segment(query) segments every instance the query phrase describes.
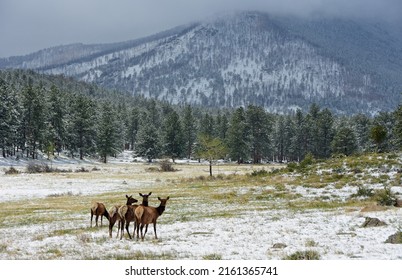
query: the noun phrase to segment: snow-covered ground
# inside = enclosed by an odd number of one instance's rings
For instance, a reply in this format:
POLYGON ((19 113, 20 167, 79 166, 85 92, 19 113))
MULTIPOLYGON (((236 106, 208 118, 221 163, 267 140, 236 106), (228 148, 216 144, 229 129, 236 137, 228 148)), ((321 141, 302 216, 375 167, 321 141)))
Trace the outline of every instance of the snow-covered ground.
MULTIPOLYGON (((187 177, 194 177, 208 174, 208 167, 194 163, 179 165, 180 171, 161 175, 144 171, 148 166, 144 163, 133 162, 129 155, 125 154, 105 165, 89 161, 84 162, 63 160, 52 162, 59 168, 77 170, 82 168, 91 169, 96 167, 96 171, 81 173, 31 174, 6 175, 0 171, 0 208, 7 208, 7 203, 17 203, 23 200, 32 203, 32 214, 27 221, 14 222, 6 217, 0 222, 0 259, 86 259, 147 258, 190 259, 219 258, 231 260, 274 259, 282 259, 297 251, 313 250, 319 253, 322 259, 337 260, 359 259, 388 260, 402 259, 402 245, 383 243, 387 238, 402 228, 402 208, 391 207, 376 211, 366 212, 357 207, 326 209, 310 209, 298 210, 281 207, 271 209, 254 207, 251 200, 242 204, 211 205, 203 202, 203 197, 180 196, 180 192, 192 192, 191 184, 185 189, 175 189, 172 185, 172 181, 187 177), (116 228, 111 240, 108 236, 107 220, 101 228, 89 228, 89 207, 90 200, 109 193, 136 194, 149 190, 153 192, 151 204, 157 204, 157 197, 171 196, 165 212, 158 220, 158 240, 153 240, 153 230, 151 225, 144 242, 127 239, 127 235, 121 240, 115 238, 116 228), (74 213, 58 209, 38 207, 42 200, 54 196, 67 194, 83 200, 81 204, 89 206, 74 213), (366 217, 374 217, 386 222, 387 226, 367 228, 361 227, 366 217), (286 244, 285 248, 273 248, 276 243, 286 244), (205 212, 204 216, 198 213, 205 212)), ((350 196, 356 190, 350 187, 338 189, 329 187, 308 192, 302 187, 292 188, 292 191, 308 199, 315 196, 321 197, 323 191, 339 198, 350 196)), ((219 187, 218 194, 233 192, 240 194, 251 192, 255 194, 271 188, 267 182, 267 186, 257 187, 250 186, 232 187, 219 187)), ((233 167, 215 166, 214 171, 218 173, 235 173, 248 172, 255 168, 251 166, 233 167)), ((11 162, 3 160, 0 164, 0 168, 8 169, 11 162)), ((14 167, 23 171, 26 164, 13 162, 14 167)))

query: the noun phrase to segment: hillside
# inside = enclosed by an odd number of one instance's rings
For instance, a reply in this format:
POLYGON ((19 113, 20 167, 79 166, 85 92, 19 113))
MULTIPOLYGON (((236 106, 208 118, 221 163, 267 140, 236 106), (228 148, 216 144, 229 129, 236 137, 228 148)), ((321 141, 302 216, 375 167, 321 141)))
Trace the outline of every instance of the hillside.
POLYGON ((62 74, 110 88, 115 88, 147 97, 151 97, 177 104, 188 103, 211 107, 235 107, 253 104, 262 106, 271 112, 286 112, 299 108, 307 110, 312 101, 335 112, 347 114, 361 112, 369 114, 392 110, 400 103, 400 93, 402 89, 402 40, 385 25, 337 19, 319 19, 309 20, 297 18, 275 17, 255 12, 243 12, 180 27, 142 39, 113 44, 85 46, 80 44, 47 49, 25 57, 16 57, 0 60, 0 68, 29 68, 49 74, 62 74))

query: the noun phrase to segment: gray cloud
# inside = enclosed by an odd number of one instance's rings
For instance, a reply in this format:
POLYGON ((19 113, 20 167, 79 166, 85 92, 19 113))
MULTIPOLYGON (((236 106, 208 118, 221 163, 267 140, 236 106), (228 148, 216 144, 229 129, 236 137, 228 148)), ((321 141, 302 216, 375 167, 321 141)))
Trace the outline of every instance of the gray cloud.
POLYGON ((25 54, 47 47, 78 42, 87 43, 102 43, 122 41, 137 38, 155 33, 175 26, 206 18, 217 13, 242 10, 256 10, 274 13, 289 14, 308 16, 315 14, 324 14, 329 16, 362 17, 390 20, 401 20, 402 1, 398 0, 238 0, 120 0, 113 1, 107 0, 0 0, 0 57, 25 54))

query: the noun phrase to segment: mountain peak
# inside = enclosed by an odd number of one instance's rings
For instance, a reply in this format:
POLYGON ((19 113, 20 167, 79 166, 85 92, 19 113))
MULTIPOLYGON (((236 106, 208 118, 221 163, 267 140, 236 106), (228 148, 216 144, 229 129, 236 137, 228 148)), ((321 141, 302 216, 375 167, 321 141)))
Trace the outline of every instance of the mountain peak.
POLYGON ((306 110, 313 102, 341 113, 371 113, 382 110, 393 110, 400 100, 399 93, 402 87, 402 45, 400 39, 387 32, 382 26, 337 19, 326 20, 280 17, 252 11, 220 15, 201 22, 179 27, 142 39, 107 45, 80 45, 46 50, 46 55, 35 54, 21 58, 0 60, 0 67, 30 68, 51 74, 62 74, 107 87, 120 89, 136 94, 180 104, 186 103, 218 107, 235 107, 257 104, 272 112, 283 112, 300 108, 306 110))

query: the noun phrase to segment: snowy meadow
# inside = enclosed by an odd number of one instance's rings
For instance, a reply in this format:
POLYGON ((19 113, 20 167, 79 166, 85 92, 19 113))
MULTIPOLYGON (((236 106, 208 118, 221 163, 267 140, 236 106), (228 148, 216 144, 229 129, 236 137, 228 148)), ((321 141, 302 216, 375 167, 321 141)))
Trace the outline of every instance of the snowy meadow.
POLYGON ((219 163, 213 166, 214 177, 210 178, 207 164, 194 162, 180 161, 173 165, 175 172, 160 172, 158 164, 150 164, 135 160, 127 152, 105 164, 94 161, 81 161, 62 158, 44 162, 57 172, 43 173, 29 173, 26 168, 33 162, 0 159, 0 235, 0 259, 6 260, 21 259, 31 260, 44 259, 106 259, 184 259, 191 260, 214 259, 233 260, 274 259, 281 260, 302 252, 320 259, 333 260, 366 259, 375 260, 402 260, 402 245, 387 243, 388 237, 402 230, 402 208, 393 206, 380 206, 376 198, 362 195, 364 189, 368 195, 387 188, 397 197, 402 196, 401 177, 401 156, 374 155, 331 160, 303 169, 292 170, 285 165, 267 164, 260 165, 219 163), (154 239, 152 225, 149 229, 144 241, 128 238, 126 233, 122 240, 116 238, 117 226, 113 230, 113 238, 108 237, 108 221, 103 218, 103 226, 90 227, 90 208, 93 201, 103 202, 107 209, 116 204, 124 204, 126 193, 141 201, 139 193, 153 192, 149 199, 149 205, 158 206, 158 197, 164 198, 170 196, 165 212, 158 219, 157 229, 159 240, 154 239), (368 217, 379 219, 383 224, 371 227, 362 226, 368 217))

